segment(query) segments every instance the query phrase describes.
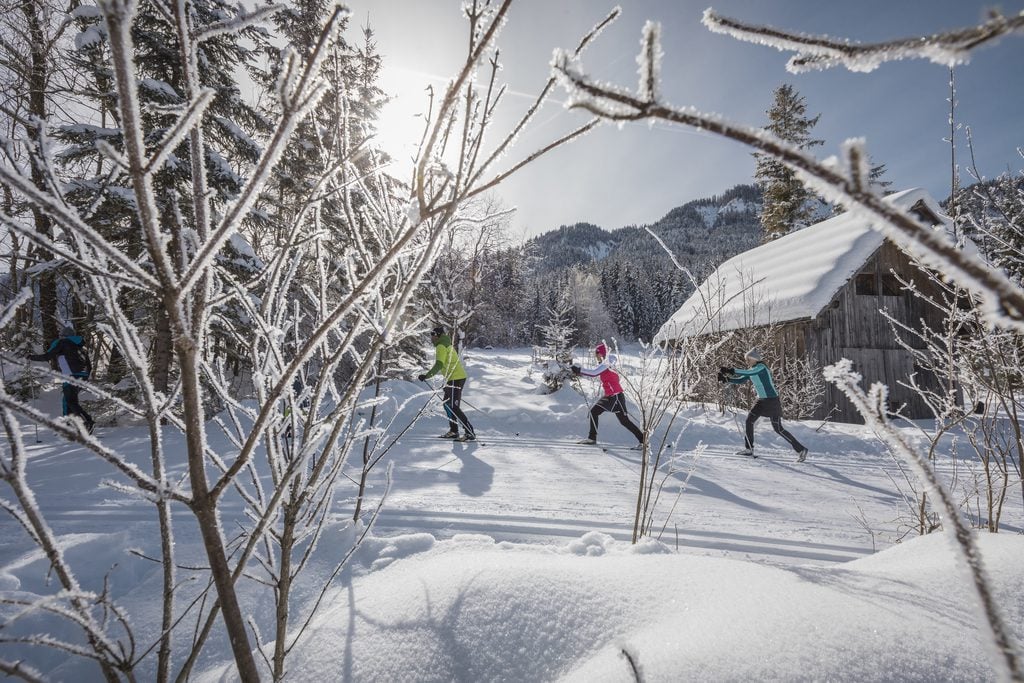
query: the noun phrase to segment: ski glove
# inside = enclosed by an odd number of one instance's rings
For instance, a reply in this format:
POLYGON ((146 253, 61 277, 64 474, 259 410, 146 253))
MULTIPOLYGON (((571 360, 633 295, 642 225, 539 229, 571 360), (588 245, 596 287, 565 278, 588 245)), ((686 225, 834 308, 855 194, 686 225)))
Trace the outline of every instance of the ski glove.
POLYGON ((575 365, 571 365, 570 369, 574 375, 580 375, 581 370, 579 366, 575 365))
POLYGON ((733 368, 728 367, 724 366, 720 366, 719 370, 719 374, 723 376, 727 376, 733 374, 733 368))
POLYGON ((426 374, 419 374, 417 378, 420 382, 426 381, 427 377, 426 374))

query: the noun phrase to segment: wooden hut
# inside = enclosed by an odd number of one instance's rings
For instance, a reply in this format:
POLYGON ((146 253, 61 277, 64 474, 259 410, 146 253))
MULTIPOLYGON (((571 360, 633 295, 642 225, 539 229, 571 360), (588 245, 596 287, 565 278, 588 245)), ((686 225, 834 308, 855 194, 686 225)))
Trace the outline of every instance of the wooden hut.
MULTIPOLYGON (((891 408, 902 407, 901 414, 912 419, 932 417, 917 394, 899 385, 915 372, 918 383, 932 384, 936 381, 914 367, 912 356, 899 342, 890 321, 880 312, 884 308, 896 321, 918 330, 923 322, 934 329, 942 323, 941 313, 901 287, 898 277, 913 283, 926 294, 935 286, 898 246, 884 236, 868 219, 853 213, 845 213, 789 234, 741 254, 721 264, 661 329, 654 341, 671 344, 683 338, 772 325, 774 344, 782 344, 784 364, 786 355, 807 356, 823 367, 846 357, 863 377, 865 387, 878 380, 888 385, 891 408)), ((950 229, 952 224, 925 190, 913 189, 890 195, 886 200, 915 214, 921 221, 938 229, 950 229)), ((846 396, 829 383, 821 406, 813 417, 848 422, 863 422, 846 396)), ((905 332, 903 338, 916 348, 921 342, 905 332)))

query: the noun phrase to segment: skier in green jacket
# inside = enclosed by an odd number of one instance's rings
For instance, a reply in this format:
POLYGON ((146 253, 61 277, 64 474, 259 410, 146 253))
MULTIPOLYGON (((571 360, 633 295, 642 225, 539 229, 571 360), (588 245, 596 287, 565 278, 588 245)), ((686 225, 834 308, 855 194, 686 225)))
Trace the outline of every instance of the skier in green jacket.
POLYGON ((467 374, 456 350, 452 345, 451 337, 447 334, 442 326, 437 326, 431 332, 431 341, 435 347, 435 363, 427 372, 418 376, 419 381, 425 381, 436 374, 440 374, 445 381, 443 389, 443 404, 449 420, 449 430, 440 438, 449 438, 461 441, 474 441, 476 437, 473 427, 461 408, 461 398, 467 374), (463 429, 463 435, 459 437, 459 424, 463 429))

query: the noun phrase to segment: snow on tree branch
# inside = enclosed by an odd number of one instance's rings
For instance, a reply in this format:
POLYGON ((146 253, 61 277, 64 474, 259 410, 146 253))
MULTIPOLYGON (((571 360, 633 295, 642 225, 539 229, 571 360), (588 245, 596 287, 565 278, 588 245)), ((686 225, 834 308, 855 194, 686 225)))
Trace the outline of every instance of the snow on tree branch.
POLYGON ((657 101, 661 62, 663 55, 660 37, 661 27, 660 23, 648 20, 643 27, 641 43, 642 48, 637 57, 638 71, 640 78, 638 91, 640 99, 647 101, 657 101))
MULTIPOLYGON (((246 10, 239 2, 238 13, 235 17, 212 23, 196 36, 195 40, 196 44, 227 34, 237 33, 246 28, 264 22, 274 15, 289 7, 283 4, 268 4, 260 6, 250 11, 246 10)), ((351 12, 346 8, 342 8, 346 16, 351 12)))
MULTIPOLYGON (((693 107, 677 108, 633 94, 623 89, 595 82, 581 70, 578 60, 573 60, 565 53, 556 54, 553 69, 570 96, 566 106, 583 109, 607 120, 622 121, 658 119, 710 132, 745 144, 785 163, 796 170, 802 181, 828 201, 842 204, 851 210, 861 212, 921 261, 970 290, 984 302, 986 318, 989 323, 1024 331, 1024 291, 1001 272, 990 267, 977 257, 963 252, 948 236, 921 223, 912 215, 886 202, 864 183, 863 160, 867 157, 859 144, 847 144, 848 163, 844 166, 833 160, 821 162, 765 130, 733 123, 718 115, 702 113, 693 107)), ((644 44, 643 53, 656 54, 661 48, 644 44)), ((657 39, 657 31, 649 31, 644 34, 648 42, 657 39)))
MULTIPOLYGON (((123 400, 91 382, 72 376, 66 376, 57 371, 46 368, 33 368, 34 372, 41 377, 74 385, 94 393, 100 398, 110 401, 126 413, 142 417, 145 413, 137 407, 123 400)), ((15 367, 32 368, 31 364, 14 357, 0 355, 0 360, 15 367)))
POLYGON ((19 678, 29 683, 41 683, 45 680, 39 671, 26 664, 22 661, 12 662, 5 660, 0 660, 0 671, 9 676, 19 678))
MULTIPOLYGON (((28 458, 17 421, 14 417, 6 392, 0 386, 0 420, 7 437, 9 448, 9 459, 0 459, 0 477, 8 484, 18 501, 19 508, 16 516, 45 555, 63 590, 51 598, 43 598, 40 604, 46 609, 59 612, 82 629, 92 651, 69 644, 56 643, 54 647, 99 660, 107 680, 118 680, 113 673, 116 669, 129 670, 133 646, 130 630, 120 610, 112 611, 118 622, 126 628, 131 648, 126 653, 125 643, 114 641, 106 630, 107 618, 99 623, 92 612, 94 608, 113 608, 105 596, 101 598, 84 591, 67 562, 57 536, 46 521, 27 478, 26 463, 28 458), (68 608, 56 605, 56 600, 69 602, 68 608)), ((32 641, 45 643, 46 636, 32 636, 32 641)))
POLYGON ((341 7, 336 7, 320 35, 316 46, 293 89, 282 93, 284 113, 257 166, 253 171, 239 196, 224 216, 216 230, 204 244, 181 281, 181 290, 187 291, 198 282, 214 257, 237 230, 241 222, 258 197, 259 191, 275 166, 294 130, 319 101, 327 87, 317 76, 321 61, 326 57, 329 41, 336 33, 342 20, 349 12, 341 7))
POLYGON ((38 207, 64 229, 108 259, 127 274, 112 273, 110 268, 103 269, 95 263, 87 261, 71 251, 55 243, 46 236, 6 214, 0 212, 0 222, 27 239, 94 274, 102 274, 110 278, 141 289, 154 287, 157 281, 134 261, 128 258, 79 217, 75 211, 34 186, 32 182, 17 170, 0 165, 0 179, 38 207))
POLYGON ((477 37, 476 33, 479 29, 478 20, 481 15, 476 13, 475 4, 463 6, 471 22, 470 29, 477 43, 470 51, 459 74, 449 85, 442 100, 437 116, 418 164, 416 173, 415 196, 419 206, 418 216, 428 216, 433 212, 431 204, 427 199, 426 180, 432 174, 427 171, 436 161, 435 153, 443 132, 452 121, 449 114, 455 106, 463 87, 472 77, 485 52, 497 35, 507 15, 513 0, 504 0, 494 12, 485 30, 477 37))
POLYGON ((67 439, 81 443, 89 448, 113 466, 142 489, 154 493, 162 493, 181 502, 190 503, 190 498, 179 490, 165 490, 165 486, 148 476, 135 465, 124 460, 120 455, 85 432, 77 419, 55 419, 37 410, 14 399, 0 386, 0 409, 23 415, 31 421, 44 426, 67 439))
POLYGON ((989 642, 995 646, 993 661, 999 662, 1006 680, 1024 681, 1024 670, 1011 633, 1007 627, 992 591, 982 558, 970 528, 962 518, 957 503, 943 485, 928 462, 887 419, 887 387, 879 383, 873 384, 866 394, 860 387, 861 376, 852 370, 852 361, 845 359, 824 369, 825 378, 843 391, 878 436, 897 457, 910 466, 921 482, 930 489, 934 498, 940 502, 946 524, 945 528, 959 551, 958 555, 969 574, 993 640, 989 642))
POLYGON ((917 36, 879 43, 863 44, 847 40, 838 40, 823 36, 815 36, 748 24, 719 15, 713 8, 708 8, 703 14, 703 23, 709 30, 741 40, 771 47, 784 52, 797 52, 787 63, 787 70, 796 73, 842 66, 851 71, 870 72, 886 62, 908 59, 927 59, 938 64, 951 67, 968 62, 971 50, 1002 37, 1024 31, 1024 12, 1009 18, 992 9, 990 19, 983 24, 945 33, 924 37, 917 36))
MULTIPOLYGON (((545 102, 550 92, 556 83, 556 79, 552 77, 547 82, 535 100, 519 121, 505 138, 479 168, 476 173, 469 181, 471 185, 477 183, 492 163, 504 155, 505 151, 517 140, 521 132, 545 102)), ((621 7, 616 7, 589 32, 582 37, 572 54, 574 58, 578 58, 585 48, 596 39, 605 28, 617 19, 621 12, 621 7)), ((504 178, 516 169, 502 175, 504 178)), ((591 125, 585 129, 590 130, 591 125)))
POLYGON ((34 294, 32 288, 26 286, 16 293, 10 301, 6 303, 2 311, 0 311, 0 328, 5 328, 11 321, 18 309, 25 303, 33 300, 34 294))
POLYGON ((216 91, 211 88, 203 88, 166 134, 151 156, 144 169, 146 174, 151 174, 158 170, 181 142, 197 124, 216 95, 216 91))

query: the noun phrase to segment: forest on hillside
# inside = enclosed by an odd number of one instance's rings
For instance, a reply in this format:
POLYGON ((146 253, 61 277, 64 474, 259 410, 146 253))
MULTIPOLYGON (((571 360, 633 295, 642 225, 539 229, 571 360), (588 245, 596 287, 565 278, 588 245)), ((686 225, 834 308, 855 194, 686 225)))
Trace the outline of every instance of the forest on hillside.
MULTIPOLYGON (((445 257, 453 260, 437 277, 458 277, 458 273, 473 273, 475 258, 485 269, 478 285, 486 294, 476 311, 455 317, 466 344, 510 347, 543 344, 543 328, 556 313, 569 318, 575 330, 573 342, 586 343, 608 337, 624 341, 649 340, 692 292, 694 286, 680 264, 697 276, 709 274, 721 261, 757 245, 760 239, 760 192, 755 185, 739 185, 718 196, 687 202, 650 226, 628 226, 610 231, 585 222, 561 227, 533 238, 521 245, 502 246, 498 239, 493 250, 482 249, 477 242, 467 246, 455 243, 445 257)), ((458 302, 449 302, 443 310, 458 310, 458 302)), ((468 277, 463 286, 469 289, 478 284, 468 277)))
MULTIPOLYGON (((459 329, 463 342, 472 346, 512 347, 544 344, 543 328, 556 318, 564 318, 572 328, 572 343, 587 344, 607 337, 625 341, 651 341, 662 325, 694 291, 694 280, 700 281, 727 259, 763 243, 761 213, 763 202, 759 184, 738 185, 721 194, 688 202, 652 224, 608 230, 583 222, 548 231, 519 245, 509 245, 500 229, 491 233, 489 240, 452 240, 432 272, 428 290, 446 280, 450 297, 436 306, 437 315, 459 329)), ((1021 219, 1024 178, 1009 174, 968 184, 939 203, 954 215, 963 237, 971 239, 988 259, 1020 278, 1021 219)), ((825 220, 843 209, 815 200, 815 220, 825 220)))

